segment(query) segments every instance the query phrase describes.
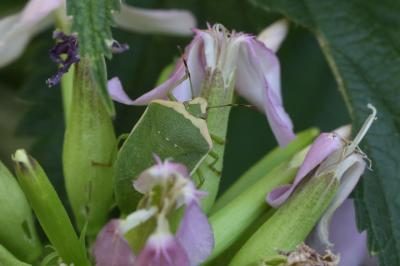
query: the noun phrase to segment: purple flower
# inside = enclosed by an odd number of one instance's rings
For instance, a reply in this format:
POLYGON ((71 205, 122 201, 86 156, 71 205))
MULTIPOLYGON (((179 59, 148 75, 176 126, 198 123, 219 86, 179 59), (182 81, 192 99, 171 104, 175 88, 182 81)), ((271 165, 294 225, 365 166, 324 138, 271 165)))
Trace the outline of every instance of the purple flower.
MULTIPOLYGON (((266 47, 264 43, 258 40, 253 36, 241 33, 229 32, 221 25, 217 24, 206 30, 194 30, 195 36, 191 43, 187 46, 183 57, 186 61, 191 80, 189 80, 183 59, 179 60, 170 78, 162 84, 137 99, 132 100, 125 94, 119 81, 115 77, 109 84, 109 92, 113 99, 125 104, 138 105, 144 105, 155 99, 166 98, 170 92, 179 101, 185 101, 200 96, 203 81, 216 71, 221 71, 225 88, 233 82, 238 93, 266 114, 268 120, 274 134, 280 145, 284 146, 295 138, 292 123, 283 106, 280 79, 280 67, 278 59, 272 50, 266 47)), ((273 46, 276 50, 285 33, 281 29, 281 34, 276 34, 273 46)), ((284 27, 281 21, 273 27, 284 27)), ((269 32, 277 33, 276 29, 269 32)))
MULTIPOLYGON (((0 19, 0 67, 7 65, 18 58, 22 53, 32 37, 54 24, 55 17, 62 15, 62 19, 67 20, 66 13, 65 0, 30 0, 21 12, 5 17, 0 19), (61 12, 56 15, 52 13, 57 9, 61 12)), ((177 10, 148 10, 134 7, 121 3, 121 11, 113 13, 117 26, 130 31, 146 33, 160 33, 178 35, 189 35, 191 32, 191 28, 195 27, 196 21, 194 17, 190 12, 177 10)))
POLYGON ((214 241, 212 230, 206 216, 199 205, 199 201, 206 193, 197 190, 194 184, 189 178, 189 174, 185 166, 167 160, 163 162, 156 156, 157 164, 142 172, 134 183, 135 189, 144 195, 146 206, 132 213, 125 220, 113 220, 109 222, 98 236, 93 252, 98 265, 126 265, 124 264, 109 264, 118 260, 127 265, 142 266, 146 265, 177 266, 193 266, 202 263, 212 252, 214 241), (127 252, 127 242, 124 235, 131 230, 151 219, 155 219, 157 225, 153 233, 148 236, 145 246, 139 251, 136 258, 132 251, 127 252), (171 232, 167 218, 168 214, 183 206, 185 210, 175 235, 171 232), (149 195, 153 195, 155 189, 162 195, 154 203, 149 195))
MULTIPOLYGON (((366 232, 359 233, 357 229, 354 205, 353 200, 348 199, 334 212, 329 229, 329 234, 334 245, 332 248, 333 252, 340 255, 340 261, 339 266, 377 266, 378 264, 375 257, 371 257, 368 253, 366 232)), ((326 247, 323 243, 320 242, 317 235, 313 234, 308 238, 308 244, 320 252, 325 251, 326 247)))
MULTIPOLYGON (((376 110, 372 105, 368 104, 368 108, 372 109, 372 114, 368 117, 360 131, 352 142, 346 141, 336 133, 322 133, 314 142, 309 149, 304 161, 297 174, 294 183, 290 185, 286 185, 275 189, 267 195, 267 202, 274 207, 278 207, 284 203, 302 180, 314 170, 314 175, 323 175, 327 173, 332 173, 340 182, 340 186, 336 195, 323 216, 315 228, 312 242, 314 247, 323 250, 327 247, 333 246, 334 250, 343 253, 343 266, 359 266, 361 261, 365 258, 356 259, 354 256, 365 254, 365 235, 357 232, 355 222, 354 212, 352 204, 349 205, 347 198, 358 182, 365 169, 366 165, 365 160, 366 156, 358 147, 358 145, 376 118, 376 110), (331 224, 332 216, 334 223, 331 224), (333 245, 329 238, 331 236, 333 245)), ((340 132, 347 132, 349 128, 341 128, 340 132)))
POLYGON ((96 240, 93 250, 93 254, 96 260, 96 266, 133 266, 134 260, 134 256, 130 246, 124 237, 120 227, 120 223, 119 220, 111 220, 102 230, 99 234, 96 240))
POLYGON ((184 249, 179 241, 169 231, 168 227, 167 222, 163 216, 161 216, 158 221, 156 232, 149 237, 145 246, 140 253, 136 261, 135 262, 135 266, 189 266, 190 263, 188 255, 184 249))

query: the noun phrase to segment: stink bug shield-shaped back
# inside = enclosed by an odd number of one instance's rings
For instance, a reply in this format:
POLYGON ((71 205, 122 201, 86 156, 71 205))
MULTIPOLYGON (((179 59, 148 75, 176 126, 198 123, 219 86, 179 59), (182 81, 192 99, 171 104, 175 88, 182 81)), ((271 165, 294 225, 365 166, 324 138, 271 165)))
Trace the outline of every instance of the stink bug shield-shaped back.
POLYGON ((151 102, 136 125, 134 127, 118 153, 116 164, 115 192, 117 203, 121 211, 126 214, 134 211, 142 195, 133 189, 132 182, 138 177, 141 172, 154 164, 153 154, 157 155, 162 159, 172 158, 175 162, 183 163, 187 167, 189 171, 193 172, 204 159, 212 147, 212 142, 207 127, 206 121, 201 118, 205 115, 206 107, 205 99, 197 98, 189 102, 184 103, 162 100, 156 100, 151 102))

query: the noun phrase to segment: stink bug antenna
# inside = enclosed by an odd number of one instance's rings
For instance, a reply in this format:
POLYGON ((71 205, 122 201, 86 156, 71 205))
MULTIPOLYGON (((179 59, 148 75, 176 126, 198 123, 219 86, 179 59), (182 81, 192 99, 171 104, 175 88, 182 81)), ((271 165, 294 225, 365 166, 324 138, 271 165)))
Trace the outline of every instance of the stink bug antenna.
POLYGON ((228 104, 215 106, 211 106, 207 107, 207 110, 215 108, 234 107, 243 107, 253 109, 255 110, 256 109, 253 105, 245 104, 235 103, 231 103, 233 104, 228 104))
POLYGON ((182 50, 180 46, 178 46, 178 49, 181 55, 182 60, 185 68, 185 72, 189 80, 190 87, 192 96, 193 99, 194 97, 194 90, 191 77, 185 56, 185 55, 182 50))

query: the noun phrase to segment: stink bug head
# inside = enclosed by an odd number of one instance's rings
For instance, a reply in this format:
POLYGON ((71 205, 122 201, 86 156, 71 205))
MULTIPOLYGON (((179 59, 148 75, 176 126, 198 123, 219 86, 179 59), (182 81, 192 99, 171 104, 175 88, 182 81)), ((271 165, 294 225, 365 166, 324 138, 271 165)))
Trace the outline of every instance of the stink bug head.
POLYGON ((200 97, 197 97, 189 101, 184 102, 184 105, 186 109, 189 113, 195 117, 203 119, 206 119, 207 117, 207 102, 204 98, 200 97))

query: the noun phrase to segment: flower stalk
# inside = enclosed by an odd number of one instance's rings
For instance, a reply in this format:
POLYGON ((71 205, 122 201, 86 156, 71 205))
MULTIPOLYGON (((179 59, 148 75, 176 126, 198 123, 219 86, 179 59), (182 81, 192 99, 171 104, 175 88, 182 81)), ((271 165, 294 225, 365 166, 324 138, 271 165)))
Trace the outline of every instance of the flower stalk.
POLYGON ((201 186, 201 190, 207 191, 208 195, 202 199, 202 206, 204 210, 208 211, 212 206, 216 198, 222 173, 224 152, 225 150, 225 141, 228 127, 229 115, 231 110, 231 106, 225 106, 233 103, 234 93, 234 82, 231 80, 228 85, 224 85, 224 80, 221 71, 217 70, 210 74, 210 78, 205 80, 204 82, 201 96, 207 100, 209 106, 224 106, 224 107, 208 109, 207 117, 206 119, 209 132, 213 142, 213 147, 203 163, 199 167, 196 172, 196 174, 200 180, 204 180, 201 186))
POLYGON ((65 263, 84 266, 89 264, 84 247, 78 238, 66 211, 63 206, 57 194, 44 171, 35 159, 29 156, 25 150, 17 150, 13 157, 17 175, 20 185, 32 207, 37 217, 40 224, 51 243, 65 263))

